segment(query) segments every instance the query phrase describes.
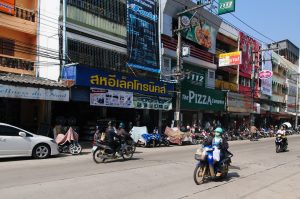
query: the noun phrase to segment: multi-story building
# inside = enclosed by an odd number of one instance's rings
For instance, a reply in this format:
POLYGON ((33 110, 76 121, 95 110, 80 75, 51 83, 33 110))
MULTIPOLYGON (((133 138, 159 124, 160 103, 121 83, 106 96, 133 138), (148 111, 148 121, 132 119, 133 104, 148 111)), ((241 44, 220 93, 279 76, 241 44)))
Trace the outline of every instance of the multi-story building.
POLYGON ((60 100, 68 101, 69 92, 63 86, 56 82, 38 78, 37 73, 39 67, 41 67, 38 62, 38 56, 48 52, 38 52, 37 34, 39 20, 38 13, 38 0, 31 0, 5 1, 0 1, 1 5, 0 10, 0 96, 0 121, 20 126, 30 130, 34 130, 41 129, 43 123, 49 124, 51 113, 51 101, 60 100))
MULTIPOLYGON (((126 122, 126 126, 130 121, 135 125, 147 125, 150 129, 156 126, 162 127, 161 119, 164 112, 170 110, 172 106, 172 95, 173 85, 160 81, 159 46, 158 23, 158 13, 159 7, 157 1, 129 1, 121 0, 99 1, 68 0, 65 11, 61 10, 62 19, 66 15, 66 37, 61 40, 61 47, 66 42, 66 48, 64 53, 67 57, 67 64, 72 62, 73 66, 63 67, 64 75, 64 79, 68 81, 74 81, 74 85, 70 88, 71 94, 71 102, 67 104, 56 103, 54 113, 54 117, 62 115, 67 116, 73 115, 77 118, 78 122, 82 128, 89 128, 89 126, 95 126, 96 122, 105 119, 109 119, 126 122), (73 71, 71 76, 69 71, 73 71)), ((85 138, 89 139, 87 133, 85 138)))

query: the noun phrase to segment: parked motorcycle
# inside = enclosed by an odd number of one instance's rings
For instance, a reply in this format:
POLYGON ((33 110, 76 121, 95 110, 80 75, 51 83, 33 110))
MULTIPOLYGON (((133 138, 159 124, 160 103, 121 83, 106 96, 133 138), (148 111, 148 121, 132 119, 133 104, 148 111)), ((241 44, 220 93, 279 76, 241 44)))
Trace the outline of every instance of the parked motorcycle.
POLYGON ((66 133, 67 134, 58 134, 55 140, 57 142, 58 146, 58 151, 61 153, 70 153, 73 155, 80 154, 82 150, 82 148, 78 141, 78 134, 74 131, 72 127, 70 127, 66 133))
POLYGON ((197 185, 199 185, 205 182, 206 180, 211 179, 217 179, 224 178, 228 175, 229 168, 231 161, 231 157, 233 156, 229 151, 225 156, 220 162, 219 166, 221 167, 221 176, 216 177, 217 169, 216 171, 216 166, 214 163, 213 154, 214 148, 211 147, 213 146, 209 146, 201 145, 203 146, 199 149, 198 149, 195 155, 195 159, 198 161, 194 170, 194 180, 197 185))
POLYGON ((277 134, 275 139, 276 153, 283 152, 287 150, 287 140, 285 143, 281 134, 277 134))
POLYGON ((119 144, 120 147, 117 148, 116 153, 120 155, 121 156, 119 156, 112 152, 112 148, 108 146, 105 142, 100 140, 96 141, 96 143, 93 147, 92 151, 93 157, 94 162, 99 163, 104 162, 109 159, 118 159, 123 158, 123 160, 128 160, 132 158, 134 153, 133 148, 130 144, 129 146, 124 139, 120 139, 122 140, 118 140, 119 144))

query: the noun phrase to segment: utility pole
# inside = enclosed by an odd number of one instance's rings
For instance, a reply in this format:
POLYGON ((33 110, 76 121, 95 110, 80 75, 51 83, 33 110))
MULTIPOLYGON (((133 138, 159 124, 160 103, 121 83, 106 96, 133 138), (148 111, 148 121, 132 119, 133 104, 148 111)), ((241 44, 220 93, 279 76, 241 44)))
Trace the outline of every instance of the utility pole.
MULTIPOLYGON (((182 15, 189 12, 196 10, 211 4, 211 2, 203 4, 201 4, 196 6, 189 9, 185 9, 184 11, 177 13, 178 19, 178 29, 173 31, 176 33, 177 33, 178 40, 177 47, 177 59, 176 72, 171 76, 175 76, 177 81, 177 88, 180 89, 181 83, 180 85, 181 79, 185 75, 183 71, 182 73, 182 42, 181 31, 182 31, 193 27, 197 25, 191 25, 187 27, 182 27, 182 15)), ((179 129, 181 117, 180 114, 181 92, 180 91, 177 92, 176 101, 176 106, 174 116, 174 120, 176 123, 176 125, 179 129)), ((193 16, 198 12, 196 11, 193 16)))

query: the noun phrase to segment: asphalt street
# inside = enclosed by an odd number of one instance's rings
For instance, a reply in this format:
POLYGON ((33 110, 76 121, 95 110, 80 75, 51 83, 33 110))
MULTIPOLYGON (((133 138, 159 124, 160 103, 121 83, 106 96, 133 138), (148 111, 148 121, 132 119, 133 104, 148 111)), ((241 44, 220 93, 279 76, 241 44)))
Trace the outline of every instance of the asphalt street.
POLYGON ((197 146, 177 146, 154 148, 138 148, 133 160, 127 161, 113 161, 102 164, 94 163, 89 149, 85 150, 81 156, 62 155, 44 160, 35 160, 28 158, 6 159, 0 159, 0 198, 7 199, 13 198, 18 199, 34 199, 81 198, 90 199, 94 198, 113 199, 117 198, 128 199, 142 198, 147 199, 176 199, 185 198, 189 199, 202 197, 211 198, 282 198, 300 198, 300 191, 298 183, 300 182, 300 136, 289 136, 289 152, 275 154, 274 138, 263 139, 255 142, 245 141, 238 141, 230 142, 230 150, 234 155, 228 178, 221 181, 211 181, 201 185, 196 185, 193 180, 193 172, 195 164, 194 156, 197 146))

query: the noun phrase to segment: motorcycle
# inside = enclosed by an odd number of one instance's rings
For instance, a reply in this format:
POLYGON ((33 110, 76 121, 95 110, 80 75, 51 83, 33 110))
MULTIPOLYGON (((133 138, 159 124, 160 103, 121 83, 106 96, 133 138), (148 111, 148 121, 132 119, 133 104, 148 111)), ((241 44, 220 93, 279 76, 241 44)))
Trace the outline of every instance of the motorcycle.
POLYGON ((81 154, 82 148, 78 141, 78 134, 74 131, 72 127, 70 127, 66 133, 67 134, 58 134, 55 140, 58 145, 58 151, 61 153, 70 153, 73 155, 81 154))
POLYGON ((221 171, 221 176, 216 176, 217 172, 216 166, 214 163, 213 154, 214 148, 211 147, 213 146, 209 146, 201 145, 203 146, 199 149, 198 149, 195 155, 195 159, 197 160, 196 168, 195 166, 193 177, 194 177, 194 182, 198 185, 202 184, 203 183, 208 179, 219 179, 227 177, 228 172, 231 161, 231 157, 234 156, 228 151, 226 152, 225 157, 220 160, 219 164, 221 171))
POLYGON ((288 141, 284 142, 281 134, 277 134, 275 139, 276 153, 283 152, 287 150, 287 142, 288 141))
POLYGON ((105 142, 100 140, 96 141, 96 142, 92 149, 93 159, 95 163, 99 163, 103 162, 103 163, 108 159, 118 159, 122 158, 123 160, 127 160, 132 159, 134 153, 132 145, 128 145, 124 139, 118 140, 120 147, 117 148, 116 153, 120 155, 119 156, 112 152, 113 151, 111 147, 106 144, 105 142))

